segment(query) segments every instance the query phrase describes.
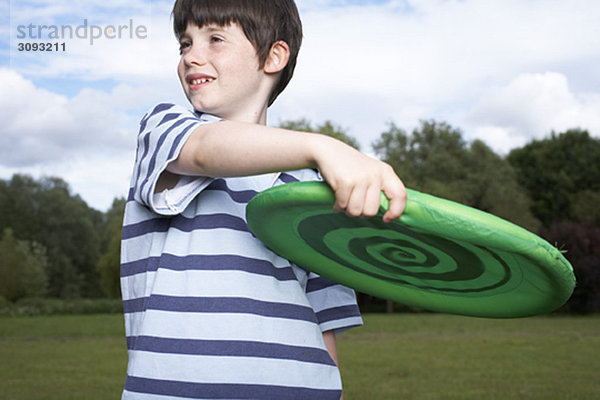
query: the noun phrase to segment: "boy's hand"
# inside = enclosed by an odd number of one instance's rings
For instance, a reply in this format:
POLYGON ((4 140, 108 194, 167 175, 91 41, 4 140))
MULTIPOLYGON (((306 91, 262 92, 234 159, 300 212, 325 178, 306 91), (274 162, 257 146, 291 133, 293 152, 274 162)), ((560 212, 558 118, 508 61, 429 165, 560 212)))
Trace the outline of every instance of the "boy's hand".
POLYGON ((324 137, 323 142, 316 151, 317 155, 315 159, 322 175, 335 192, 336 200, 334 207, 335 211, 343 211, 352 216, 372 217, 376 215, 379 210, 380 202, 380 194, 382 190, 390 202, 389 208, 383 217, 384 222, 390 222, 400 216, 405 208, 407 195, 404 185, 391 167, 385 163, 365 155, 352 148, 340 142, 324 137))

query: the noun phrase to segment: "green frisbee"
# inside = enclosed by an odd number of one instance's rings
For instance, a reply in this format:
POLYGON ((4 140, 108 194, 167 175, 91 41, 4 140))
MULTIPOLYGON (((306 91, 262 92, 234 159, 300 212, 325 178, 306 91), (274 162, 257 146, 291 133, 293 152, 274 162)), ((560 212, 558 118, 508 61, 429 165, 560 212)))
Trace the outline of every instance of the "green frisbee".
POLYGON ((333 211, 334 194, 327 184, 319 182, 298 182, 275 187, 257 194, 247 206, 247 221, 252 232, 271 250, 294 263, 331 280, 368 294, 407 305, 445 313, 496 318, 524 317, 551 312, 565 303, 574 289, 575 279, 571 265, 556 248, 533 233, 492 215, 454 202, 410 190, 406 207, 400 218, 386 225, 381 218, 390 204, 382 193, 380 214, 372 218, 354 218, 333 211))

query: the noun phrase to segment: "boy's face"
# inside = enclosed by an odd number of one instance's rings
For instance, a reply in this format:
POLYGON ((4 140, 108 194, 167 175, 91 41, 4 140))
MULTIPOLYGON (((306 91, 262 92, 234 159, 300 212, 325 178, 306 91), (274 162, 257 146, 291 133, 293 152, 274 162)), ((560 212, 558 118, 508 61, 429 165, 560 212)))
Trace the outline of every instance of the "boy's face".
POLYGON ((213 24, 201 27, 190 24, 180 39, 181 58, 178 68, 178 75, 187 97, 196 110, 232 120, 248 120, 248 113, 261 113, 271 89, 266 81, 264 72, 259 68, 259 60, 255 49, 238 24, 233 24, 221 27, 213 24))

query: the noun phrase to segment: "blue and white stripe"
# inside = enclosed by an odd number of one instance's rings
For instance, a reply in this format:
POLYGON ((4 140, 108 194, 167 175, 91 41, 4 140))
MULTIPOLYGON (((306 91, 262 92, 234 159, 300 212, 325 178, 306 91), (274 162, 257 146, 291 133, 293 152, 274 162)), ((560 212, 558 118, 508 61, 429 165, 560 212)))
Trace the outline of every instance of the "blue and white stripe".
POLYGON ((190 111, 171 104, 159 104, 142 119, 131 190, 126 208, 122 238, 122 256, 121 277, 129 362, 123 399, 339 399, 341 391, 339 371, 329 355, 323 342, 322 331, 340 331, 362 323, 353 291, 308 272, 271 252, 249 231, 245 219, 246 204, 257 193, 270 187, 295 181, 319 179, 317 172, 312 170, 239 178, 182 177, 174 189, 155 195, 156 181, 170 162, 176 159, 187 138, 199 125, 219 121, 215 117, 190 111))

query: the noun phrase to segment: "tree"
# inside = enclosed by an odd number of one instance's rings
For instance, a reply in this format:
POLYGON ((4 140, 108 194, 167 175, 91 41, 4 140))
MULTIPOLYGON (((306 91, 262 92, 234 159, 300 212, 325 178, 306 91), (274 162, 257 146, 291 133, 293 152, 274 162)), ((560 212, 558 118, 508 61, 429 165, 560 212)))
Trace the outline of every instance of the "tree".
POLYGON ((12 230, 7 228, 3 232, 0 242, 0 295, 8 300, 13 301, 26 297, 43 297, 45 294, 47 281, 46 272, 47 261, 44 247, 37 243, 17 240, 14 236, 12 230))
POLYGON ((533 201, 532 211, 543 223, 542 237, 566 251, 565 255, 572 265, 577 279, 577 284, 573 295, 567 305, 568 310, 576 312, 600 312, 600 206, 600 139, 592 138, 586 130, 572 129, 560 134, 552 133, 549 138, 534 141, 519 149, 514 149, 507 158, 519 172, 519 180, 527 190, 533 201))
POLYGON ((600 226, 600 191, 586 190, 582 190, 573 194, 571 200, 570 209, 572 218, 576 221, 585 221, 594 223, 596 226, 600 226))
POLYGON ((481 141, 475 140, 470 145, 467 157, 468 163, 464 166, 467 172, 465 182, 463 186, 463 202, 471 206, 509 220, 532 231, 536 232, 540 229, 540 224, 530 211, 531 202, 527 194, 519 184, 517 179, 516 172, 505 159, 496 154, 485 144, 481 141))
POLYGON ((562 221, 574 221, 582 222, 586 221, 599 222, 598 199, 600 199, 600 139, 593 139, 586 130, 572 129, 558 135, 554 133, 547 139, 533 141, 522 148, 513 150, 508 156, 508 160, 519 173, 519 182, 528 192, 533 202, 532 207, 533 214, 547 227, 551 227, 555 223, 562 221))
POLYGON ((21 252, 16 239, 14 238, 12 230, 5 228, 0 245, 0 295, 10 301, 14 301, 24 296, 20 275, 20 271, 24 268, 25 262, 25 255, 21 252))
POLYGON ((469 144, 463 140, 461 131, 447 124, 433 121, 422 121, 420 127, 414 130, 410 136, 391 122, 387 131, 372 145, 377 155, 392 166, 404 182, 407 187, 474 207, 506 219, 533 231, 537 231, 539 224, 529 210, 529 199, 517 182, 515 171, 507 161, 493 152, 487 145, 477 140, 469 144))
POLYGON ((320 133, 337 139, 359 150, 360 150, 360 146, 357 140, 353 137, 347 135, 346 130, 340 126, 334 125, 331 121, 327 121, 322 124, 315 127, 306 119, 301 119, 293 121, 288 121, 280 122, 279 127, 285 129, 305 132, 320 133))
POLYGON ((380 140, 374 143, 373 148, 378 155, 395 168, 399 175, 407 185, 431 193, 445 197, 456 197, 452 192, 452 187, 443 183, 459 180, 465 175, 461 163, 465 158, 466 151, 461 132, 444 123, 439 123, 432 121, 421 121, 421 129, 415 129, 410 137, 401 129, 391 122, 388 131, 383 133, 380 140))
POLYGON ((98 282, 98 273, 96 267, 99 255, 98 225, 102 214, 89 208, 79 196, 71 196, 67 183, 59 178, 43 178, 37 181, 28 176, 14 175, 11 180, 0 185, 0 208, 2 212, 0 218, 0 229, 11 228, 15 236, 27 241, 39 243, 47 249, 48 269, 48 295, 55 297, 95 297, 101 294, 98 282))
POLYGON ((574 292, 567 304, 567 309, 572 312, 583 313, 600 312, 600 227, 590 222, 565 222, 554 223, 552 227, 543 229, 542 234, 550 243, 554 243, 565 252, 565 256, 573 267, 577 282, 574 292))
POLYGON ((120 287, 120 250, 122 223, 122 219, 126 202, 124 198, 114 200, 111 209, 107 212, 106 217, 107 234, 108 244, 105 251, 100 257, 98 264, 98 270, 100 274, 100 283, 103 291, 106 296, 112 298, 118 298, 121 296, 120 287))

